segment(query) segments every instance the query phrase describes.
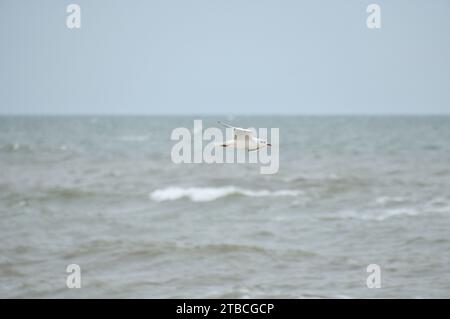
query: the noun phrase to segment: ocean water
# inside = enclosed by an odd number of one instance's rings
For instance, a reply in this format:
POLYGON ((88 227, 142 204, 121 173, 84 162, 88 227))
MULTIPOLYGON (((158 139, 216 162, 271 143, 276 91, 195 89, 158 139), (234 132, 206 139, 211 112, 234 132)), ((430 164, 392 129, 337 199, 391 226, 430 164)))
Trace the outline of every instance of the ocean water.
POLYGON ((49 116, 2 116, 0 122, 0 297, 67 298, 360 298, 400 297, 409 298, 450 298, 450 116, 237 116, 230 121, 242 126, 280 128, 280 169, 276 175, 261 175, 257 164, 174 164, 169 156, 174 142, 169 139, 175 127, 193 128, 193 119, 202 119, 205 127, 215 126, 224 117, 80 116, 67 117, 49 116), (82 288, 69 290, 66 285, 66 266, 77 263, 81 268, 82 288), (368 264, 378 264, 381 270, 381 289, 369 289, 366 284, 368 264))

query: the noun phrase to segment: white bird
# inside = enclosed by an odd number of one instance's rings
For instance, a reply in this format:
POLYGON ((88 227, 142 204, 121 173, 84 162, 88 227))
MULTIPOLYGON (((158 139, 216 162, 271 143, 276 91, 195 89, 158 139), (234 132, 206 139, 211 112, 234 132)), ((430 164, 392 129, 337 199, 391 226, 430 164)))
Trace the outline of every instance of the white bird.
POLYGON ((222 125, 233 129, 234 139, 226 141, 219 146, 225 147, 229 147, 239 149, 245 149, 248 151, 255 151, 268 146, 273 146, 265 140, 261 138, 257 138, 252 130, 237 127, 218 121, 218 123, 222 125))

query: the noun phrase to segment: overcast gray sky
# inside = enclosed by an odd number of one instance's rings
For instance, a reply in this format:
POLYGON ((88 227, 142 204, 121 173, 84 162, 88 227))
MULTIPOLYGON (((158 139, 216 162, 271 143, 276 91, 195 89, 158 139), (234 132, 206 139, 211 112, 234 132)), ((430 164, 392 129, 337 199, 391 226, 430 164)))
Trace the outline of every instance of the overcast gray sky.
POLYGON ((397 0, 393 1, 337 0, 135 0, 69 0, 0 0, 0 113, 95 113, 99 114, 122 113, 136 114, 263 113, 331 114, 351 113, 450 113, 450 0, 397 0), (381 4, 382 29, 368 29, 366 25, 366 7, 371 3, 381 4), (81 5, 81 29, 75 30, 66 28, 66 8, 71 2, 81 5))

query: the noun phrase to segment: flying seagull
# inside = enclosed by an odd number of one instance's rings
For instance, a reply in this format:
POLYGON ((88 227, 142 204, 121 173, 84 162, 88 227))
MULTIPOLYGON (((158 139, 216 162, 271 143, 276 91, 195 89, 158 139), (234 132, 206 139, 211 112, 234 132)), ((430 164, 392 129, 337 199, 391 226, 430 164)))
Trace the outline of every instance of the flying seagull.
POLYGON ((232 125, 219 121, 218 123, 226 127, 234 129, 233 130, 234 139, 226 141, 219 146, 225 147, 229 147, 239 149, 245 149, 248 151, 256 151, 260 149, 269 146, 273 146, 265 140, 261 138, 257 138, 252 130, 232 126, 232 125))

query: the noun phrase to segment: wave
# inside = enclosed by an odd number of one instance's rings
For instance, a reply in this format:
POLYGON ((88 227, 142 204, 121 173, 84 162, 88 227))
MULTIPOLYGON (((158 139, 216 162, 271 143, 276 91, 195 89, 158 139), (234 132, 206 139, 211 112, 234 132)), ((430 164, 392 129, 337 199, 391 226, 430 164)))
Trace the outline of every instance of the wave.
POLYGON ((375 202, 376 204, 384 206, 384 205, 393 204, 403 203, 407 201, 407 199, 403 197, 397 196, 393 197, 389 196, 381 196, 377 198, 376 198, 375 202))
POLYGON ((361 212, 350 210, 352 211, 345 211, 338 213, 338 217, 345 219, 356 219, 372 221, 383 221, 390 218, 394 217, 407 216, 415 216, 421 213, 419 210, 412 208, 399 208, 397 209, 390 209, 374 211, 369 211, 361 212))
POLYGON ((383 221, 392 218, 400 218, 413 217, 426 214, 450 214, 450 203, 448 197, 437 197, 429 199, 425 201, 418 201, 411 198, 396 196, 380 196, 358 210, 356 209, 346 209, 340 210, 335 213, 330 213, 321 217, 324 219, 356 219, 370 221, 383 221))
POLYGON ((9 144, 0 145, 0 151, 8 153, 21 152, 27 152, 27 153, 32 151, 32 149, 30 146, 22 144, 16 143, 7 143, 9 144))
POLYGON ((189 187, 185 188, 179 187, 169 187, 162 189, 158 189, 150 193, 149 197, 156 202, 179 200, 177 199, 187 198, 194 202, 206 202, 233 195, 238 195, 252 197, 268 197, 291 196, 298 196, 302 194, 302 192, 297 190, 280 190, 276 191, 264 190, 252 190, 231 186, 227 186, 223 187, 189 187))
POLYGON ((450 206, 437 207, 419 206, 417 207, 403 207, 387 209, 372 210, 359 212, 354 210, 346 211, 341 211, 337 216, 338 218, 349 219, 371 220, 374 221, 383 221, 390 218, 398 217, 410 217, 425 214, 431 214, 435 213, 440 214, 446 214, 450 213, 450 206))

